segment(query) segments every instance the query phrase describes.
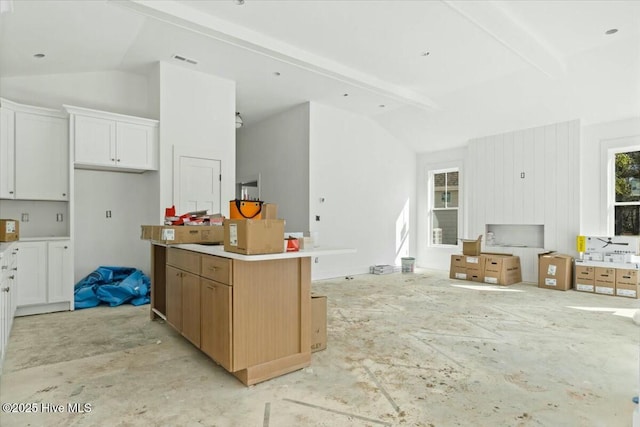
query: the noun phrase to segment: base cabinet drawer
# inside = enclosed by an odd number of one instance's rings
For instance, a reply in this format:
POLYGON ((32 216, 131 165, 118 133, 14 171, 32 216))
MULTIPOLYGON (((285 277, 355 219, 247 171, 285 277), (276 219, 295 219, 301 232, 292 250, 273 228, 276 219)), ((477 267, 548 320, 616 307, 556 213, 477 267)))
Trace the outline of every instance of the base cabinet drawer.
POLYGON ((201 350, 210 357, 222 366, 229 371, 233 372, 231 347, 232 337, 232 325, 231 321, 232 309, 232 287, 208 279, 200 278, 201 292, 201 305, 200 309, 201 321, 201 350))
POLYGON ((232 285, 231 279, 232 265, 232 260, 214 256, 202 256, 201 267, 201 271, 200 275, 205 278, 228 285, 232 285))

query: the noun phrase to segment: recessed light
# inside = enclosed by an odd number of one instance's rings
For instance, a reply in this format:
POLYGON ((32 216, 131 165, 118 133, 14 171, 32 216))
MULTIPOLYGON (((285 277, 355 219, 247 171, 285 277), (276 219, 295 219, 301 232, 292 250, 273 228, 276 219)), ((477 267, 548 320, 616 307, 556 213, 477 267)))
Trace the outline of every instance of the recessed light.
POLYGON ((343 97, 347 97, 350 95, 348 93, 344 93, 343 96, 343 97))
POLYGON ((32 55, 36 58, 40 59, 45 57, 46 55, 42 53, 39 53, 32 55))
POLYGON ((381 104, 377 107, 381 108, 385 108, 386 106, 383 104, 381 104))
POLYGON ((610 35, 614 34, 618 32, 618 29, 613 28, 615 29, 610 29, 605 32, 606 35, 610 35))
POLYGON ((273 73, 274 76, 280 76, 281 74, 281 73, 276 71, 276 72, 273 73))
POLYGON ((429 56, 430 54, 430 52, 428 51, 424 51, 426 52, 422 52, 421 55, 422 56, 429 56))
POLYGON ((243 0, 234 0, 234 3, 237 5, 242 5, 246 2, 243 0))

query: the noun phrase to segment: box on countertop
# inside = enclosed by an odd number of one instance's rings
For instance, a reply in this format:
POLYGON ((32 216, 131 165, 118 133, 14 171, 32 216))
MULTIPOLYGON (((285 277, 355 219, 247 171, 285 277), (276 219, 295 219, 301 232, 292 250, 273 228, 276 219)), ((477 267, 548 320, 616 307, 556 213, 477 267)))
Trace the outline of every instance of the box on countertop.
POLYGON ((260 254, 281 253, 285 251, 284 242, 284 236, 285 220, 281 219, 267 219, 263 220, 241 219, 228 219, 224 221, 224 251, 238 253, 248 255, 260 254))
POLYGON ((160 241, 169 244, 196 243, 215 243, 222 244, 224 241, 224 227, 220 225, 211 225, 207 226, 203 225, 191 226, 186 225, 182 226, 152 225, 142 225, 141 240, 147 240, 160 241))
POLYGON ((561 290, 565 291, 572 288, 573 282, 572 278, 573 266, 573 256, 553 252, 551 253, 542 253, 538 255, 538 287, 543 288, 561 290))
POLYGON ((311 352, 314 352, 326 349, 327 343, 327 296, 321 296, 311 295, 311 352))
POLYGON ((0 219, 0 242, 10 242, 19 240, 19 221, 12 219, 0 219))

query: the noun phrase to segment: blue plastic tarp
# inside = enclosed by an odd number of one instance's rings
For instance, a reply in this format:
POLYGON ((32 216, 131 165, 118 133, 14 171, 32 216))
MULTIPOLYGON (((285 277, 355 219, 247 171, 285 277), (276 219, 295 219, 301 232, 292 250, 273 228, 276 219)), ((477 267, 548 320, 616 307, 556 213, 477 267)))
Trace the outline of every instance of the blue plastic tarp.
POLYGON ((75 285, 74 290, 75 309, 80 309, 94 307, 104 303, 108 304, 113 307, 126 303, 130 303, 136 306, 150 303, 150 279, 139 269, 128 267, 100 266, 95 270, 75 285))

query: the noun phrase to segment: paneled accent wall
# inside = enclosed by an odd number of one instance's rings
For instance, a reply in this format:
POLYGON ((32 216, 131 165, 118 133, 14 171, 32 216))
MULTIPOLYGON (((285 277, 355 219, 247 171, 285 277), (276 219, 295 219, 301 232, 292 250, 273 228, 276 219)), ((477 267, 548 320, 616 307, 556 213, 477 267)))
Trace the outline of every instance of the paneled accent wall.
POLYGON ((537 254, 544 249, 575 255, 575 238, 579 233, 580 216, 579 175, 580 120, 576 120, 470 140, 467 172, 467 200, 468 236, 473 237, 485 233, 487 224, 544 224, 544 248, 512 248, 506 247, 484 248, 485 251, 510 252, 521 256, 524 281, 537 281, 537 254))

